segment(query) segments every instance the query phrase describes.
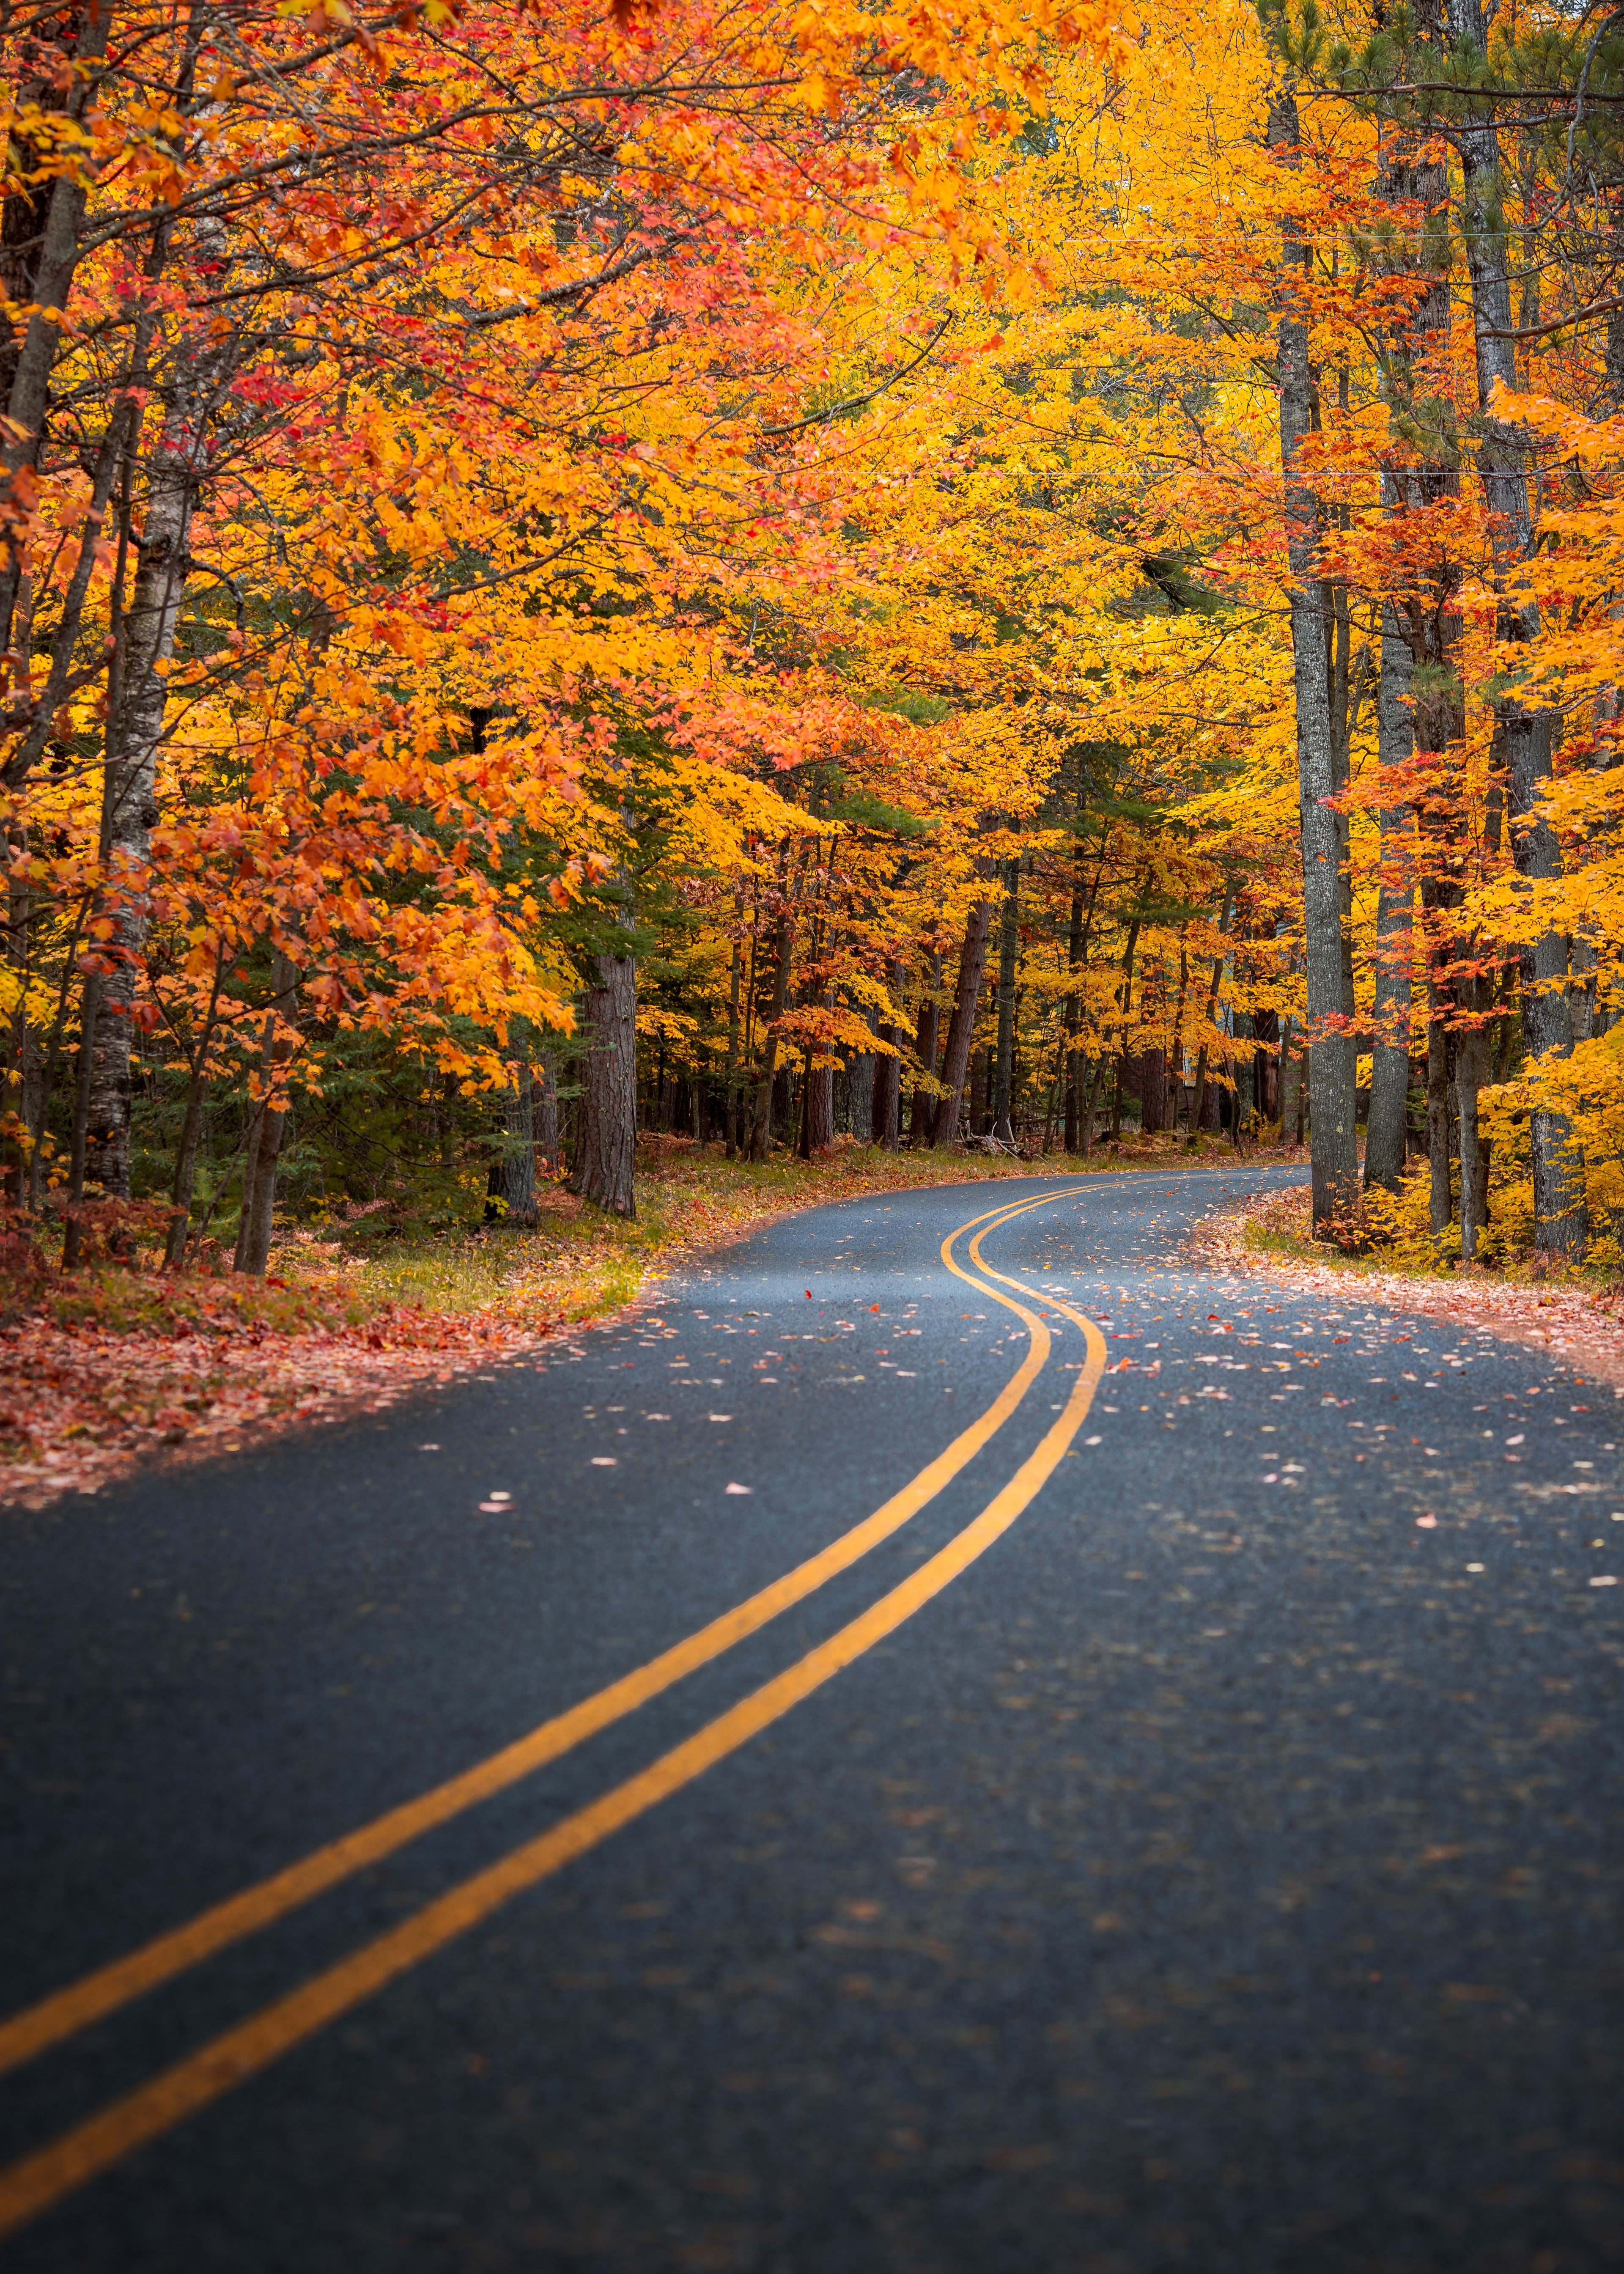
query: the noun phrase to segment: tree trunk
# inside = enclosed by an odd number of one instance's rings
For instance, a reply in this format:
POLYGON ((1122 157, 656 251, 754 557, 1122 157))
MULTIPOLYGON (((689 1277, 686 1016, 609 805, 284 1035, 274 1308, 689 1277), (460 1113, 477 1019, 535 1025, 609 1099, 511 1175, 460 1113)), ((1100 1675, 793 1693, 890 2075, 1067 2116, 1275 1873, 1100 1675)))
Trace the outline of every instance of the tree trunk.
POLYGON ((996 1002, 996 1048, 992 1133, 1004 1142, 1013 1144, 1012 1113, 1014 1061, 1016 979, 1018 968, 1019 862, 1013 860, 1005 865, 1005 892, 1001 922, 999 971, 996 1002))
POLYGON ((748 1158, 759 1163, 767 1160, 771 1148, 772 1113, 779 1041, 778 1026, 786 1007, 793 949, 793 935, 787 911, 780 916, 775 928, 775 968, 769 1032, 749 1132, 748 1158))
MULTIPOLYGON (((888 1151, 896 1152, 899 1143, 900 1060, 894 1053, 876 1056, 873 1097, 871 1133, 872 1141, 888 1151)), ((882 1023, 877 1038, 895 1042, 895 1026, 882 1023)))
POLYGON ((1279 1120, 1278 1064, 1280 1020, 1277 1013, 1271 1009, 1254 1013, 1252 1023, 1254 1043, 1252 1075, 1255 1109, 1260 1123, 1272 1128, 1279 1120))
POLYGON ((171 1191, 174 1212, 166 1242, 165 1269, 177 1269, 184 1263, 187 1246, 198 1152, 209 1070, 210 1051, 217 1023, 218 1005, 226 964, 224 946, 217 948, 210 996, 200 1032, 191 1052, 187 1099, 171 1191))
MULTIPOLYGON (((1279 418, 1285 486, 1305 934, 1310 1060, 1314 1109, 1312 1128, 1312 1221, 1317 1232, 1351 1215, 1357 1189, 1355 1043, 1341 1024, 1344 1007, 1343 866, 1346 823, 1324 804, 1339 788, 1332 727, 1326 620, 1319 573, 1318 501, 1297 471, 1298 454, 1314 423, 1314 383, 1309 358, 1309 334, 1299 297, 1308 280, 1309 249, 1289 222, 1282 244, 1278 333, 1279 418)), ((1299 141, 1296 96, 1288 94, 1270 107, 1268 145, 1285 162, 1293 162, 1299 141)))
POLYGON ((984 1125, 989 1126, 989 1102, 991 1088, 991 1053, 984 1049, 979 1050, 972 1047, 967 1101, 970 1134, 981 1134, 984 1125))
MULTIPOLYGON (((1365 1189, 1398 1190, 1405 1167, 1410 1056, 1410 971, 1414 887, 1410 869, 1410 813, 1406 804, 1390 804, 1379 809, 1381 870, 1374 964, 1372 1073, 1365 1168, 1365 1189)), ((1384 606, 1378 707, 1378 758, 1383 769, 1402 765, 1410 756, 1414 733, 1406 698, 1413 674, 1413 655, 1390 604, 1384 606)))
POLYGON ((1056 1051, 1054 1073, 1049 1085, 1043 1126, 1039 1148, 1040 1156, 1047 1156, 1051 1146, 1064 1076, 1066 1052, 1063 1037, 1056 1051))
POLYGON ((1118 990, 1119 1038, 1116 1055, 1115 1081, 1109 1141, 1114 1148, 1120 1144, 1125 1053, 1124 1049, 1130 1020, 1134 959, 1143 919, 1143 891, 1141 887, 1141 902, 1130 924, 1124 954, 1122 976, 1118 990))
POLYGON ((876 1056, 871 1050, 857 1053, 851 1060, 848 1077, 848 1120, 851 1133, 859 1142, 866 1144, 871 1141, 876 1085, 876 1056))
POLYGON ((1167 1091, 1166 1056, 1160 1047, 1153 1045, 1139 1055, 1138 1083, 1141 1111, 1141 1130, 1144 1134, 1161 1131, 1165 1118, 1167 1091))
POLYGON ((804 1080, 802 1124, 802 1157, 809 1160, 828 1150, 834 1138, 834 1069, 830 1065, 814 1066, 808 1051, 804 1080))
MULTIPOLYGON (((1063 1010, 1066 1035, 1064 1059, 1064 1149, 1068 1156, 1076 1154, 1079 1148, 1079 1097, 1081 1059, 1072 1039, 1077 1030, 1080 1013, 1079 998, 1074 993, 1066 996, 1063 1010)), ((1073 844, 1073 886, 1070 905, 1067 950, 1069 973, 1075 975, 1083 963, 1084 900, 1082 892, 1082 842, 1079 835, 1073 844)))
MULTIPOLYGON (((939 949, 932 952, 921 993, 915 1033, 915 1054, 923 1074, 935 1081, 939 1023, 939 999, 943 973, 943 959, 939 949)), ((916 1147, 928 1141, 934 1119, 936 1099, 934 1091, 916 1084, 912 1096, 909 1128, 910 1144, 916 1147)))
MULTIPOLYGON (((43 446, 55 366, 67 338, 62 320, 79 260, 87 193, 79 169, 16 189, 4 199, 4 241, 0 245, 0 289, 10 304, 32 310, 19 339, 11 323, 0 318, 0 393, 6 416, 0 422, 0 520, 8 521, 17 478, 36 469, 43 446)), ((55 28, 67 52, 49 56, 65 66, 66 86, 58 89, 52 78, 26 79, 14 90, 24 103, 60 115, 66 124, 80 127, 98 90, 95 65, 105 54, 111 11, 105 8, 64 10, 55 28)), ((25 571, 22 550, 8 545, 0 561, 0 650, 23 645, 13 638, 13 618, 25 571)), ((34 169, 44 154, 19 138, 9 164, 24 176, 34 169)), ((63 629, 70 650, 78 630, 76 611, 63 629)), ((49 735, 51 703, 40 724, 49 735)))
MULTIPOLYGON (((1560 877, 1564 869, 1555 831, 1536 810, 1551 781, 1550 717, 1519 710, 1506 714, 1505 734, 1514 860, 1520 876, 1532 884, 1560 877)), ((1573 1155, 1571 1125, 1565 1116, 1540 1107, 1530 1115, 1538 1247, 1546 1253, 1579 1259, 1588 1245, 1588 1222, 1582 1170, 1573 1155)), ((1569 956, 1566 936, 1552 929, 1521 950, 1523 1034, 1527 1058, 1567 1057, 1573 1047, 1568 1002, 1569 956)))
MULTIPOLYGON (((1193 1148, 1201 1128, 1207 1126, 1208 1078, 1211 1036, 1205 1036, 1199 1053, 1190 1117, 1188 1143, 1193 1148)), ((1213 966, 1205 1020, 1209 1030, 1214 1023, 1226 956, 1222 948, 1213 966)), ((1220 933, 1227 933, 1234 906, 1234 894, 1227 891, 1219 922, 1220 933)))
POLYGON ((79 1211, 84 1201, 89 1107, 98 1033, 98 1006, 102 981, 94 972, 86 976, 81 995, 80 1028, 68 1200, 69 1209, 65 1228, 62 1262, 64 1269, 74 1269, 79 1261, 82 1231, 79 1211))
POLYGON ((1184 1065, 1184 1022, 1189 985, 1189 960, 1186 937, 1181 929, 1180 938, 1180 975, 1169 1058, 1167 1111, 1164 1126, 1169 1133, 1177 1133, 1184 1065))
MULTIPOLYGON (((15 1167, 8 1165, 4 1181, 16 1202, 22 1203, 27 1186, 26 1142, 15 1134, 33 1126, 29 1077, 31 1063, 37 1073, 37 1058, 27 1015, 27 994, 32 948, 32 894, 19 868, 12 868, 5 892, 5 960, 14 1002, 8 1031, 4 1091, 0 1097, 0 1117, 7 1129, 7 1141, 17 1145, 15 1167)), ((26 862, 27 849, 26 827, 19 820, 4 831, 3 840, 8 862, 26 862)))
MULTIPOLYGON (((253 1193, 259 1150, 266 1118, 266 1102, 263 1096, 252 1105, 244 1141, 244 1156, 239 1223, 232 1267, 235 1273, 243 1271, 248 1245, 252 1196, 253 1193)), ((259 1083, 262 1093, 269 1088, 273 1063, 272 1053, 276 1025, 274 1011, 265 1020, 259 1071, 259 1083)))
POLYGON ((261 1104, 251 1173, 245 1174, 244 1208, 235 1269, 248 1276, 263 1276, 267 1266, 273 1228, 277 1167, 285 1136, 288 1113, 274 1103, 282 1075, 297 1046, 297 968, 279 949, 274 965, 274 1010, 267 1023, 266 1079, 274 1086, 261 1104))
POLYGON ((1237 1151, 1241 1149, 1243 1136, 1255 1105, 1252 1091, 1252 1070, 1255 1058, 1255 1041, 1250 1014, 1237 1012, 1233 1019, 1233 1032, 1237 1046, 1234 1062, 1235 1087, 1233 1093, 1232 1143, 1237 1151), (1251 1051, 1238 1047, 1244 1042, 1253 1042, 1254 1047, 1251 1051))
POLYGON ((1278 1118, 1282 1146, 1289 1141, 1289 1134, 1296 1088, 1291 1080, 1294 1065, 1291 1046, 1295 1021, 1288 1015, 1282 1019, 1278 1048, 1277 1073, 1278 1118))
POLYGON ((536 1088, 532 1067, 523 1058, 515 1065, 514 1083, 500 1095, 502 1117, 502 1148, 492 1161, 488 1185, 486 1220, 533 1229, 538 1220, 535 1140, 536 1088))
MULTIPOLYGON (((1501 204, 1500 146, 1492 114, 1460 132, 1465 250, 1471 291, 1478 405, 1485 416, 1478 459, 1500 583, 1531 551, 1533 539, 1525 451, 1517 432, 1490 413, 1496 382, 1515 389, 1507 231, 1501 204)), ((1509 699, 1497 704, 1504 732, 1510 797, 1513 855, 1518 875, 1530 884, 1548 882, 1564 873, 1560 846, 1550 824, 1535 817, 1553 779, 1551 715, 1509 699)), ((1530 1116, 1537 1246, 1551 1254, 1582 1256, 1589 1238, 1583 1177, 1571 1152, 1572 1129, 1565 1116, 1539 1108, 1530 1116)), ((1539 936, 1522 953, 1523 1023, 1530 1057, 1568 1054, 1572 1045, 1567 1000, 1568 944, 1564 934, 1552 930, 1539 936)), ((1447 0, 1450 28, 1457 42, 1481 57, 1486 49, 1481 0, 1447 0)), ((1531 648, 1541 630, 1537 606, 1501 601, 1499 636, 1531 648)))
POLYGON ((550 1045, 539 1051, 535 1066, 532 1096, 532 1140, 540 1171, 547 1177, 556 1176, 561 1163, 561 1150, 556 1053, 550 1045))
MULTIPOLYGON (((1433 507, 1460 493, 1455 416, 1438 392, 1437 359, 1448 347, 1451 255, 1447 167, 1407 128, 1385 133, 1378 170, 1378 192, 1395 206, 1423 210, 1418 237, 1408 213, 1396 221, 1391 270, 1409 280, 1424 275, 1427 288, 1391 320, 1382 359, 1382 388, 1409 464, 1389 465, 1382 475, 1382 503, 1388 515, 1433 507)), ((1410 845, 1414 818, 1408 803, 1389 794, 1379 813, 1381 864, 1374 973, 1372 1077, 1365 1171, 1365 1188, 1398 1189, 1406 1162, 1414 891, 1410 845)), ((1378 698, 1378 761, 1383 769, 1401 769, 1411 757, 1416 738, 1411 692, 1417 651, 1438 679, 1447 670, 1447 647, 1458 619, 1425 592, 1401 611, 1391 599, 1383 605, 1378 698), (1417 645, 1407 626, 1420 626, 1417 645)), ((1428 746, 1444 747, 1459 731, 1453 697, 1444 704, 1434 696, 1424 708, 1440 727, 1447 708, 1448 730, 1429 732, 1428 746)))
POLYGON ((966 1083, 979 1005, 994 903, 990 899, 974 902, 969 913, 960 958, 956 994, 942 1066, 943 1095, 937 1106, 933 1142, 939 1150, 950 1148, 957 1135, 960 1103, 966 1083))
POLYGON ((158 810, 155 800, 156 764, 167 700, 165 669, 173 654, 176 628, 186 591, 192 512, 206 456, 206 437, 228 357, 212 345, 181 350, 177 374, 162 433, 153 454, 135 576, 124 621, 117 694, 109 734, 103 835, 107 862, 107 907, 116 927, 106 949, 112 967, 103 980, 100 1030, 92 1077, 87 1158, 89 1173, 111 1196, 129 1197, 132 1005, 150 919, 144 873, 158 810))
POLYGON ((635 1175, 636 1119, 636 962, 631 955, 600 954, 594 960, 585 995, 586 1050, 579 1114, 579 1134, 572 1187, 597 1208, 622 1217, 635 1216, 635 1175))
MULTIPOLYGON (((726 1160, 735 1159, 739 1149, 739 1100, 738 1080, 740 1038, 740 991, 741 968, 741 946, 736 936, 733 944, 730 968, 727 1053, 725 1080, 725 1151, 726 1160)), ((736 892, 736 907, 741 914, 742 891, 736 892)))
MULTIPOLYGON (((892 1046, 889 1051, 876 1053, 872 1103, 871 1141, 893 1153, 899 1146, 901 1059, 898 1054, 898 1028, 896 1021, 883 1019, 876 1027, 876 1039, 892 1046)), ((891 972, 890 992, 893 999, 901 992, 902 973, 899 966, 891 972)))
MULTIPOLYGON (((1455 1091, 1459 1134, 1460 1173, 1461 1251, 1463 1262, 1474 1260, 1487 1218, 1487 1148, 1478 1132, 1478 1095, 1488 1075, 1488 1039, 1486 1024, 1480 1021, 1463 1028, 1455 1040, 1455 1091)), ((1491 1005, 1492 989, 1481 980, 1474 991, 1485 1015, 1491 1005)))
POLYGON ((1436 1239, 1447 1231, 1453 1218, 1450 1133, 1450 1106, 1452 1038, 1443 1019, 1441 1005, 1434 998, 1429 1029, 1427 1088, 1427 1134, 1430 1172, 1430 1229, 1436 1239))

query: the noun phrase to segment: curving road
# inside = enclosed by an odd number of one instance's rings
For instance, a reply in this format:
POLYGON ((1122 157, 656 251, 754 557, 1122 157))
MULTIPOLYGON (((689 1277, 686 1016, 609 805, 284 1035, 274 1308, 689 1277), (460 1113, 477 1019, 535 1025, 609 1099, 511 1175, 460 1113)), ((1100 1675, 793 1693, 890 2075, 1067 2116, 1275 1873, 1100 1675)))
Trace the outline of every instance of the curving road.
POLYGON ((432 2274, 561 2269, 575 2274, 1582 2274, 1624 2266, 1624 1496, 1614 1400, 1548 1359, 1362 1302, 1214 1277, 1183 1250, 1193 1218, 1282 1172, 1229 1171, 951 1187, 829 1208, 781 1224, 660 1290, 659 1307, 391 1412, 5 1523, 0 1816, 0 2233, 20 2274, 432 2274))

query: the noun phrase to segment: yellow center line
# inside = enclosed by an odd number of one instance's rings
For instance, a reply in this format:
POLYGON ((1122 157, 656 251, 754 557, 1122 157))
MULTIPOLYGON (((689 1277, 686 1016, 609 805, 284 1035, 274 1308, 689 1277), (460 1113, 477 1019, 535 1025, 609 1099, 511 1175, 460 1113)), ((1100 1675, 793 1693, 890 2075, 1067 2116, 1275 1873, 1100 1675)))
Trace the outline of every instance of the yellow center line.
MULTIPOLYGON (((1006 1532, 1048 1480, 1087 1413, 1109 1353, 1094 1322, 1069 1311, 1084 1335, 1088 1354, 1064 1409, 1034 1450, 976 1517, 908 1577, 820 1645, 643 1769, 385 1932, 0 2175, 0 2237, 11 2233, 132 2152, 229 2093, 525 1892, 568 1865, 733 1753, 906 1622, 1006 1532)), ((1042 1322, 1018 1303, 1009 1303, 1033 1328, 1035 1344, 1042 1322)))
MULTIPOLYGON (((331 1888, 555 1760, 717 1658, 846 1571, 915 1516, 959 1473, 1013 1414, 1047 1360, 1051 1341, 1039 1323, 1026 1359, 996 1398, 974 1422, 879 1509, 808 1560, 650 1660, 462 1773, 291 1864, 0 2023, 0 2075, 214 1955, 270 1925, 331 1888)), ((941 1244, 943 1261, 961 1280, 968 1276, 951 1254, 954 1242, 980 1225, 986 1229, 1062 1196, 1052 1193, 1002 1205, 957 1227, 941 1244)), ((985 1285, 980 1291, 1016 1311, 1021 1306, 985 1285)))
POLYGON ((1082 1329, 1086 1336, 1098 1331, 1086 1316, 1064 1299, 1033 1288, 1026 1283, 995 1270, 978 1252, 981 1233, 972 1245, 971 1251, 975 1257, 978 1266, 988 1277, 1022 1292, 1049 1302, 1059 1312, 1082 1329))

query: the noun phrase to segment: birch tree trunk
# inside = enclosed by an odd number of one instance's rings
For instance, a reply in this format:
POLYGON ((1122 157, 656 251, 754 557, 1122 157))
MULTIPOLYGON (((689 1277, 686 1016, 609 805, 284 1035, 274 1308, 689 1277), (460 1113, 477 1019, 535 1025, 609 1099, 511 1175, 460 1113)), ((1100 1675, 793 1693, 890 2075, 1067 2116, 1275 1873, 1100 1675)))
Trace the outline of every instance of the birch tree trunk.
POLYGON ((215 405, 231 363, 232 347, 202 336, 178 348, 164 421, 151 458, 135 575, 123 619, 117 691, 108 744, 103 838, 107 852, 107 907, 116 926, 107 951, 112 968, 102 980, 92 1065, 86 1148, 87 1172, 110 1196, 129 1197, 132 1004, 150 921, 144 877, 152 829, 159 817, 154 789, 167 698, 167 673, 187 584, 191 519, 207 457, 207 440, 215 405))
MULTIPOLYGON (((1318 570, 1318 501, 1297 471, 1298 454, 1313 425, 1315 389, 1301 299, 1311 254, 1295 224, 1288 221, 1282 233, 1278 332, 1279 410, 1290 584, 1289 594, 1293 648, 1312 1118, 1311 1130, 1312 1218, 1316 1232, 1352 1214, 1357 1190, 1355 1042, 1341 1025, 1343 1005, 1342 842, 1346 831, 1324 803, 1337 789, 1331 713, 1327 626, 1318 570)), ((1288 163, 1300 144, 1296 97, 1288 92, 1272 103, 1268 124, 1269 147, 1288 163)))
POLYGON ((110 1196, 128 1198, 132 1009, 136 979, 148 927, 147 903, 142 877, 158 812, 154 794, 156 758, 167 692, 162 669, 172 655, 174 631, 184 588, 184 561, 192 486, 188 445, 177 435, 175 449, 162 445, 154 459, 153 482, 126 621, 125 689, 110 736, 105 796, 109 911, 115 928, 107 949, 113 968, 103 975, 88 1098, 87 1171, 110 1196))

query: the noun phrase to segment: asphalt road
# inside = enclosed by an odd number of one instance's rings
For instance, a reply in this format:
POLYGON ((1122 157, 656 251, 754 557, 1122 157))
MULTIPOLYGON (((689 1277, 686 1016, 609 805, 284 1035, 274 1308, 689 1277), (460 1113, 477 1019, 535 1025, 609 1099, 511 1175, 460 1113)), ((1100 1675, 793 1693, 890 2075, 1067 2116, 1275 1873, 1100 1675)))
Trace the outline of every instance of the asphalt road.
POLYGON ((1578 2274, 1624 2265, 1624 1584, 1623 1410, 1551 1359, 1442 1325, 1193 1269, 1181 1248, 1191 1219, 1271 1171, 968 1186, 861 1201, 793 1218, 666 1287, 636 1319, 395 1409, 4 1523, 0 1886, 5 2264, 23 2274, 1578 2274), (1040 1197, 969 1249, 956 1226, 1040 1197), (937 1459, 991 1407, 979 1449, 937 1459))

